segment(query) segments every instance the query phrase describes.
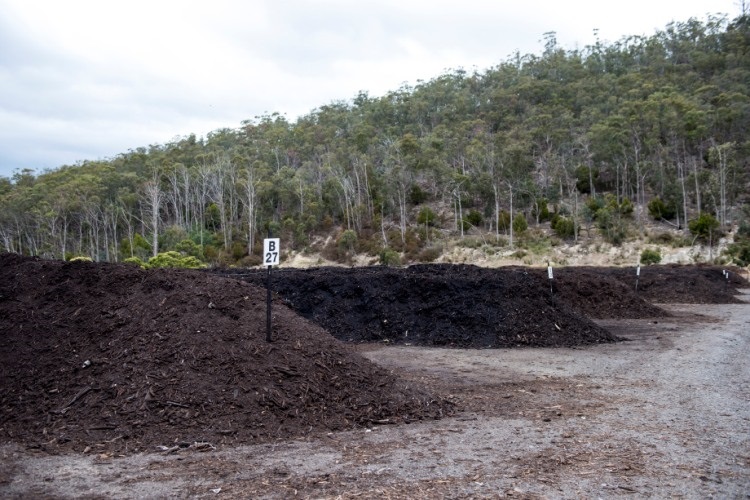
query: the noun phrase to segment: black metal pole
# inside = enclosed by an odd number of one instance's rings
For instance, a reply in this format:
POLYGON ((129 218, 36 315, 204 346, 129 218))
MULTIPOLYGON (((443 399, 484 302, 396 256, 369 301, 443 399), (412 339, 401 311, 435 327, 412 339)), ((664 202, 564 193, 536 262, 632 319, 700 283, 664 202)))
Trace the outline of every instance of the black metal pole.
MULTIPOLYGON (((266 337, 267 342, 272 342, 271 315, 272 300, 271 285, 271 273, 272 265, 267 265, 267 307, 266 324, 266 328, 267 332, 266 337)), ((268 233, 268 238, 271 238, 271 231, 269 226, 268 233)), ((264 258, 265 261, 265 255, 264 258)))
POLYGON ((271 281, 271 272, 272 266, 268 265, 267 268, 267 304, 266 327, 267 332, 266 339, 268 342, 272 342, 271 323, 271 306, 272 302, 271 281))

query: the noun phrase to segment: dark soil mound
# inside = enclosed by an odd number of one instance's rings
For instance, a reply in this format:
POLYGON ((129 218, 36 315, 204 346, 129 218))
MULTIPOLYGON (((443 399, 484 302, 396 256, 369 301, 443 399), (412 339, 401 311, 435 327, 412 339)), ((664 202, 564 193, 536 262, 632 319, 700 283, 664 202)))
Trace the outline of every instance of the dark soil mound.
MULTIPOLYGON (((748 287, 748 281, 739 274, 736 269, 730 267, 729 280, 724 273, 728 268, 706 265, 657 265, 641 267, 640 276, 638 282, 638 295, 653 303, 712 304, 721 304, 744 303, 738 297, 737 287, 748 287)), ((635 286, 636 273, 634 268, 608 268, 606 272, 613 277, 630 286, 635 286)))
POLYGON ((118 451, 155 450, 158 445, 170 446, 195 442, 239 444, 302 436, 312 431, 344 429, 376 422, 397 422, 440 417, 451 405, 416 388, 408 387, 279 302, 273 305, 273 343, 265 342, 265 291, 243 282, 202 273, 172 270, 143 271, 129 265, 70 263, 24 258, 11 254, 0 254, 0 435, 3 440, 20 441, 52 451, 64 448, 118 451))
MULTIPOLYGON (((553 284, 554 292, 564 301, 577 310, 590 317, 600 319, 653 318, 670 316, 666 311, 648 302, 635 291, 635 271, 633 271, 632 283, 627 283, 627 276, 617 277, 612 275, 613 268, 575 267, 564 267, 553 270, 553 284)), ((546 277, 547 270, 538 271, 546 277)))
MULTIPOLYGON (((292 308, 321 325, 341 340, 360 342, 383 341, 406 344, 486 348, 525 346, 573 346, 614 341, 618 339, 565 303, 550 296, 547 280, 538 272, 522 268, 489 269, 466 265, 417 265, 402 269, 379 267, 351 268, 280 269, 272 271, 272 287, 292 308)), ((264 287, 266 277, 265 270, 252 271, 222 270, 264 287)))

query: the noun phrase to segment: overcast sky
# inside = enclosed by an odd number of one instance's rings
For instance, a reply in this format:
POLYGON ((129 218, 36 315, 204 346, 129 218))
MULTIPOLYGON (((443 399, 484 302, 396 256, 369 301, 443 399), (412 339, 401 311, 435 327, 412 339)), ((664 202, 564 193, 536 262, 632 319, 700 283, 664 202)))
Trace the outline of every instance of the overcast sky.
POLYGON ((220 128, 238 128, 243 120, 277 111, 292 120, 332 101, 352 99, 362 90, 375 97, 458 68, 483 72, 505 60, 515 52, 541 54, 544 32, 555 31, 559 45, 567 50, 595 43, 594 29, 602 41, 614 42, 628 35, 651 35, 673 21, 685 21, 694 16, 704 22, 707 14, 723 13, 734 19, 739 13, 739 0, 631 0, 627 1, 527 0, 522 1, 480 0, 176 0, 0 0, 0 177, 24 168, 41 171, 86 160, 106 159, 139 147, 164 143, 193 132, 200 137, 220 128))

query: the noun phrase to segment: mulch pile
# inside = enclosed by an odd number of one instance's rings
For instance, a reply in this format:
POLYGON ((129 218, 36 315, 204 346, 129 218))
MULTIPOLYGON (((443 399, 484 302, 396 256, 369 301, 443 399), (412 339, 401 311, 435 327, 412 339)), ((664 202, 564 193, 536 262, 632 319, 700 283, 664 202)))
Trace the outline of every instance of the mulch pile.
MULTIPOLYGON (((272 289, 300 314, 318 323, 340 340, 355 342, 382 342, 419 345, 484 348, 531 346, 536 347, 567 347, 616 341, 616 337, 583 315, 566 301, 550 293, 546 275, 537 270, 521 268, 488 269, 470 265, 431 265, 413 265, 407 268, 372 267, 358 268, 325 267, 309 269, 280 269, 272 271, 272 289)), ((265 287, 266 271, 228 270, 214 271, 235 276, 265 287)), ((628 302, 655 314, 664 312, 636 298, 628 302)), ((618 281, 613 280, 613 287, 624 288, 618 281)))
MULTIPOLYGON (((614 268, 573 267, 565 267, 553 270, 553 288, 561 299, 583 314, 591 318, 602 319, 658 318, 669 316, 668 312, 647 301, 644 294, 638 294, 635 289, 635 270, 631 282, 628 282, 628 273, 619 274, 614 268)), ((547 270, 534 270, 546 277, 547 270)))
POLYGON ((316 431, 337 430, 379 423, 392 423, 437 418, 453 410, 451 404, 400 381, 279 302, 273 305, 273 343, 266 342, 265 291, 247 283, 198 272, 171 270, 143 270, 127 265, 48 261, 0 253, 0 440, 22 442, 51 452, 68 449, 98 451, 154 451, 164 447, 252 443, 303 436, 316 431))
MULTIPOLYGON (((383 267, 346 268, 326 267, 307 269, 278 268, 272 272, 272 289, 300 314, 321 325, 339 339, 352 342, 383 342, 403 344, 481 348, 530 346, 535 347, 566 347, 614 341, 615 337, 588 319, 666 318, 669 314, 655 303, 739 303, 737 288, 749 286, 738 270, 731 267, 728 280, 721 267, 705 265, 689 266, 670 265, 642 267, 637 277, 635 268, 589 267, 565 267, 553 269, 553 279, 550 283, 546 269, 521 267, 483 268, 471 265, 431 264, 410 266, 402 269, 383 267)), ((267 270, 216 269, 211 272, 233 276, 266 287, 267 270)))
MULTIPOLYGON (((737 289, 749 287, 744 271, 734 267, 721 267, 703 264, 689 266, 670 264, 641 267, 638 283, 638 295, 649 302, 667 304, 723 304, 744 303, 738 297, 737 289), (728 271, 728 280, 723 271, 728 271)), ((601 271, 631 287, 635 287, 636 273, 635 268, 607 268, 601 271)), ((592 268, 595 272, 600 270, 592 268)))
POLYGON ((129 452, 263 442, 380 423, 395 423, 437 418, 455 411, 451 403, 405 382, 368 361, 340 340, 459 347, 574 346, 616 341, 616 337, 587 318, 661 317, 667 313, 645 301, 694 303, 737 302, 735 288, 748 283, 733 273, 728 283, 719 267, 655 266, 643 268, 636 295, 633 269, 567 268, 556 270, 552 293, 545 269, 517 268, 488 269, 465 265, 417 265, 402 269, 382 267, 357 268, 275 269, 272 273, 274 294, 272 343, 266 341, 266 303, 265 270, 143 270, 129 265, 79 262, 67 263, 0 253, 0 441, 16 441, 48 451, 129 452))

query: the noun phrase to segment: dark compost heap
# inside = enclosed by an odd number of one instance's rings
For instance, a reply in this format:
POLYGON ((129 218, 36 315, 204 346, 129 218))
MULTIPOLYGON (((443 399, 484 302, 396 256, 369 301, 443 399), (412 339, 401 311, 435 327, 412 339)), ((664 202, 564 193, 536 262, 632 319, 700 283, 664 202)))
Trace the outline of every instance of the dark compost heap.
POLYGON ((202 273, 173 270, 144 270, 128 265, 52 262, 0 253, 0 438, 5 441, 18 441, 50 451, 69 449, 83 450, 154 451, 159 446, 185 446, 195 442, 240 444, 303 436, 314 431, 339 430, 376 422, 387 423, 436 418, 452 410, 450 403, 400 381, 279 302, 274 305, 274 343, 265 341, 265 291, 243 282, 202 273))
MULTIPOLYGON (((383 267, 350 268, 326 267, 307 269, 280 269, 272 272, 272 289, 280 295, 288 305, 304 316, 316 322, 341 340, 357 342, 385 342, 420 345, 484 348, 529 346, 542 347, 574 346, 615 341, 615 337, 550 292, 546 277, 538 270, 519 268, 487 269, 469 265, 417 265, 402 269, 383 267)), ((232 274, 255 284, 265 286, 266 274, 264 270, 246 271, 228 269, 217 272, 232 274)), ((660 311, 638 299, 643 307, 660 311)), ((616 288, 624 288, 620 283, 615 281, 616 288)))
POLYGON ((487 269, 463 265, 420 265, 402 269, 382 267, 358 268, 274 269, 273 342, 265 341, 266 291, 253 284, 213 273, 218 272, 265 286, 266 270, 223 270, 211 272, 141 269, 127 265, 48 261, 0 253, 0 438, 53 452, 67 449, 114 452, 155 451, 163 447, 231 445, 303 437, 312 433, 380 423, 395 423, 436 418, 455 411, 452 404, 377 367, 328 333, 347 341, 373 341, 468 347, 571 346, 615 341, 615 337, 583 315, 598 318, 658 317, 667 314, 647 302, 735 302, 736 287, 748 284, 734 273, 727 283, 720 268, 657 266, 642 269, 638 295, 634 290, 634 269, 568 268, 556 270, 552 294, 545 270, 520 268, 487 269))

